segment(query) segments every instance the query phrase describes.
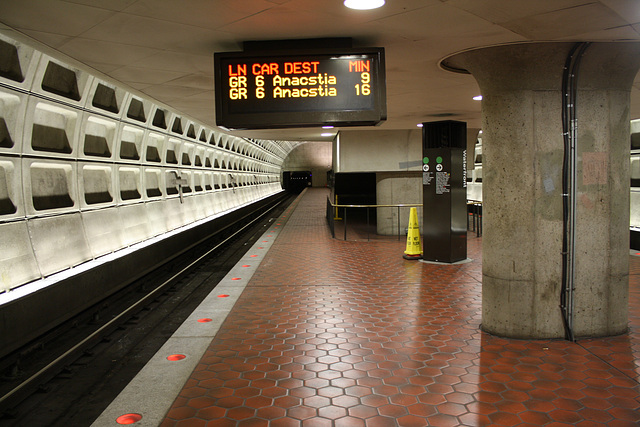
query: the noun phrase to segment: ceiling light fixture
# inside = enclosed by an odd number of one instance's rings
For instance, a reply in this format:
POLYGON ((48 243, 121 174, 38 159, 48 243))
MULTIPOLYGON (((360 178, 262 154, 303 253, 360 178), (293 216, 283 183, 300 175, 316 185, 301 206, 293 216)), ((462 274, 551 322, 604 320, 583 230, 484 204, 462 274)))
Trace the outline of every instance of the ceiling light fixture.
POLYGON ((473 97, 473 100, 477 101, 481 101, 483 99, 482 95, 478 95, 478 96, 473 97))
POLYGON ((321 133, 321 134, 322 137, 326 137, 333 136, 333 133, 321 133))
POLYGON ((385 0, 345 0, 344 3, 345 6, 351 9, 362 10, 367 10, 379 8, 385 4, 385 0))
POLYGON ((424 126, 423 123, 419 123, 415 126, 422 128, 424 126))

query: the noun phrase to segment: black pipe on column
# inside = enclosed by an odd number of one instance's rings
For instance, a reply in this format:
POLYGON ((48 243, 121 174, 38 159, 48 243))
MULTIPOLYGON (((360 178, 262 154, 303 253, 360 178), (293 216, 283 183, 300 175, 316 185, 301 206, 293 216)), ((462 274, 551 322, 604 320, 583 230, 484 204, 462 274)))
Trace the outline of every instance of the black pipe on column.
POLYGON ((582 56, 591 43, 581 41, 573 46, 566 60, 563 73, 562 86, 562 116, 564 149, 562 195, 563 199, 563 234, 562 257, 562 278, 560 304, 565 332, 565 339, 575 341, 573 326, 575 259, 575 239, 577 168, 577 127, 576 108, 578 72, 582 56))

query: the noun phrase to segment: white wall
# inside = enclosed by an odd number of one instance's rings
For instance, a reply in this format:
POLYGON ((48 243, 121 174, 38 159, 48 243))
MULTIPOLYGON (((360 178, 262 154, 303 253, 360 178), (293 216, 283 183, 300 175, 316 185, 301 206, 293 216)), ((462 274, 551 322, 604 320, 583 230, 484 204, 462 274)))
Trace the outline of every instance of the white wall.
MULTIPOLYGON (((376 176, 376 188, 377 204, 382 205, 413 204, 423 204, 421 172, 401 172, 399 173, 378 173, 376 176)), ((377 209, 377 233, 383 235, 395 235, 402 234, 408 225, 410 212, 410 207, 404 207, 400 208, 392 207, 381 207, 377 209)), ((423 211, 422 206, 417 207, 420 230, 423 230, 423 211)))
POLYGON ((132 245, 283 191, 279 179, 282 161, 295 145, 278 141, 252 140, 221 133, 114 81, 108 81, 83 68, 45 54, 0 32, 0 59, 7 68, 20 70, 21 74, 0 72, 0 248, 0 294, 74 266, 87 263, 132 245))
POLYGON ((335 173, 354 172, 381 172, 404 171, 421 171, 422 161, 422 131, 416 127, 416 130, 346 130, 340 131, 338 136, 334 143, 334 169, 335 173))

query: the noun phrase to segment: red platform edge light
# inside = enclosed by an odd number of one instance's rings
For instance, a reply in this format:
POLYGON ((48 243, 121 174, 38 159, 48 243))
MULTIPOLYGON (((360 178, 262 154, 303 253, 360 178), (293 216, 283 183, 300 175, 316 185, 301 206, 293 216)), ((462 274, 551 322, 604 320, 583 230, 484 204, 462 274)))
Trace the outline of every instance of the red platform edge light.
POLYGON ((198 322, 203 323, 211 322, 214 319, 208 318, 201 318, 197 320, 198 322))
POLYGON ((250 255, 250 257, 257 257, 257 255, 250 255))
POLYGON ((241 280, 241 278, 237 277, 233 277, 235 278, 230 279, 234 281, 241 280))
POLYGON ((182 360, 186 358, 186 355, 182 354, 172 354, 167 357, 167 360, 172 361, 177 361, 182 360))
POLYGON ((220 298, 225 298, 230 296, 227 294, 221 294, 217 296, 220 298))
POLYGON ((245 265, 247 264, 243 265, 241 266, 243 267, 250 267, 250 265, 245 265))
POLYGON ((141 420, 143 415, 135 413, 129 413, 131 414, 127 414, 119 416, 116 420, 117 423, 122 425, 133 424, 141 420))

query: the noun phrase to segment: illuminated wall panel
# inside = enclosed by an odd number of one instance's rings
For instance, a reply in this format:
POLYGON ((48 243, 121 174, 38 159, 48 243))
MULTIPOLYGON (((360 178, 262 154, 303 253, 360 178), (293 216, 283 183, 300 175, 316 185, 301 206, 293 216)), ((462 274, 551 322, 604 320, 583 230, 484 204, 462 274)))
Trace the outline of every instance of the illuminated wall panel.
POLYGON ((161 188, 162 188, 162 170, 158 168, 145 168, 144 179, 146 184, 144 185, 147 198, 157 198, 163 195, 161 188))
POLYGON ((141 173, 140 168, 128 167, 120 167, 118 171, 119 194, 121 201, 134 201, 142 198, 141 185, 141 173))
POLYGON ((0 92, 0 152, 17 152, 21 149, 22 127, 20 121, 24 114, 24 110, 26 102, 26 95, 17 92, 8 91, 4 92, 0 92))
POLYGON ((18 213, 19 201, 21 203, 20 190, 17 173, 18 169, 16 167, 17 165, 15 159, 8 159, 6 160, 0 160, 0 215, 12 216, 18 213))
POLYGON ((164 155, 165 140, 165 136, 160 134, 150 132, 147 137, 146 154, 145 160, 148 162, 158 163, 162 162, 164 155))
POLYGON ((120 84, 94 76, 89 71, 42 53, 0 32, 0 152, 0 246, 12 249, 0 251, 0 293, 161 234, 280 191, 279 168, 288 153, 286 144, 276 141, 242 139, 205 126, 120 84), (237 186, 231 185, 230 172, 237 186))
POLYGON ((54 104, 47 102, 38 102, 35 108, 31 130, 31 151, 55 153, 66 155, 72 154, 75 148, 75 130, 78 117, 78 112, 68 108, 60 107, 54 104))
POLYGON ((113 158, 113 152, 117 123, 113 121, 106 120, 93 116, 88 116, 84 126, 83 137, 83 148, 80 154, 89 157, 100 157, 108 159, 113 158))
POLYGON ((28 225, 35 256, 42 274, 46 276, 92 259, 92 255, 87 242, 80 212, 75 212, 64 215, 36 218, 29 221, 28 225))
POLYGON ((114 201, 113 180, 112 176, 113 170, 111 166, 105 165, 84 164, 81 168, 81 172, 82 178, 81 182, 82 186, 83 201, 86 206, 102 204, 109 204, 114 201))
POLYGON ((3 245, 3 249, 0 253, 0 292, 4 292, 16 287, 16 284, 27 283, 37 279, 41 278, 41 275, 38 263, 35 258, 26 221, 14 222, 0 223, 0 234, 3 245))
POLYGON ((31 191, 31 206, 36 212, 64 210, 75 206, 75 189, 74 170, 71 164, 48 162, 34 162, 29 164, 28 174, 30 179, 25 182, 31 191))
POLYGON ((142 129, 131 126, 127 126, 125 125, 122 130, 122 133, 120 138, 119 159, 122 160, 136 161, 140 160, 140 156, 144 132, 142 129))
POLYGON ((123 232, 120 226, 120 217, 118 214, 118 208, 112 206, 108 208, 85 211, 81 213, 88 245, 94 258, 116 251, 124 246, 123 232))

